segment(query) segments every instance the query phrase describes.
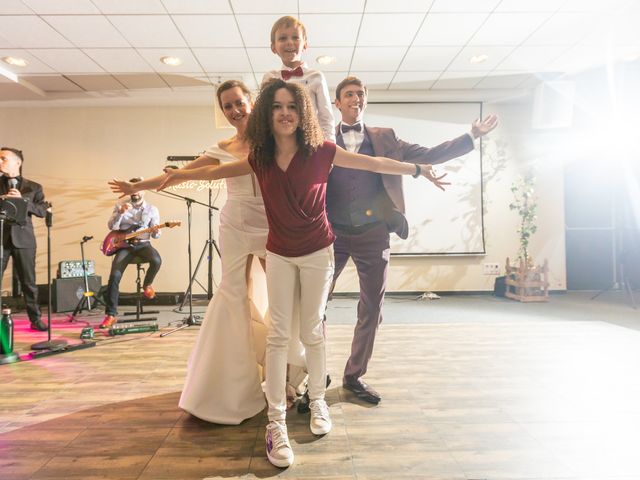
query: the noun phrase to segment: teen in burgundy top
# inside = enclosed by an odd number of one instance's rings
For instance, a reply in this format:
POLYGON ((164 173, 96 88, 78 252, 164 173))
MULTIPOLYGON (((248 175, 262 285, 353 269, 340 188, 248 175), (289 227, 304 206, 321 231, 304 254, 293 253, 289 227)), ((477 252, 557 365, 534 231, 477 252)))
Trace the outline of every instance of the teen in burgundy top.
POLYGON ((254 171, 259 181, 267 213, 269 228, 266 271, 271 321, 267 335, 266 360, 266 392, 269 422, 266 428, 266 451, 269 461, 280 468, 291 465, 294 458, 286 428, 286 398, 285 393, 288 347, 292 332, 298 332, 304 346, 309 377, 308 384, 311 414, 310 429, 316 435, 327 434, 331 428, 329 409, 324 399, 326 378, 325 349, 322 320, 333 276, 334 261, 332 244, 334 237, 326 215, 326 184, 332 165, 394 175, 408 174, 426 177, 438 187, 447 184, 433 174, 429 165, 421 166, 381 157, 372 157, 349 152, 324 140, 309 97, 302 86, 276 79, 264 84, 252 112, 246 134, 252 146, 250 161, 231 162, 217 167, 168 171, 162 188, 178 184, 185 180, 218 179, 248 174, 254 171))

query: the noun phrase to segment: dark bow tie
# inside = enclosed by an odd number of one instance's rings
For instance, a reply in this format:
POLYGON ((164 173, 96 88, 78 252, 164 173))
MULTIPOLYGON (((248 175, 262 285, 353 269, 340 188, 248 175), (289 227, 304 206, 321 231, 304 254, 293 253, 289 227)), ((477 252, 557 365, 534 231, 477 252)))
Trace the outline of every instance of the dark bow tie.
POLYGON ((351 125, 341 124, 341 131, 343 134, 349 131, 353 130, 358 132, 362 132, 362 125, 361 123, 357 123, 353 125, 351 125))
POLYGON ((303 75, 303 71, 301 66, 298 66, 298 67, 292 70, 281 70, 281 73, 283 80, 287 81, 292 77, 302 77, 303 75))

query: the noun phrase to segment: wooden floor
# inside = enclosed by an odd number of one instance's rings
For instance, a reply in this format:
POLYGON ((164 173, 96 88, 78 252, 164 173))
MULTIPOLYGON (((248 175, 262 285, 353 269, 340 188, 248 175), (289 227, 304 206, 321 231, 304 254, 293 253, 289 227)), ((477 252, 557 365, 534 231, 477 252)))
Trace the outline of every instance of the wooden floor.
MULTIPOLYGON (((157 333, 100 338, 96 347, 0 367, 0 479, 193 479, 242 478, 369 479, 640 480, 640 314, 623 303, 596 304, 567 296, 552 297, 550 304, 533 306, 489 297, 447 297, 434 302, 389 301, 367 379, 384 397, 377 408, 361 403, 340 387, 341 372, 349 349, 355 301, 342 299, 329 310, 328 366, 334 381, 327 392, 334 428, 325 438, 310 434, 307 415, 288 412, 289 432, 296 458, 294 465, 285 471, 269 465, 264 453, 264 412, 238 426, 217 426, 192 418, 177 408, 188 355, 198 329, 194 326, 161 339, 157 333)), ((27 330, 24 320, 17 320, 16 350, 25 357, 31 343, 47 337, 27 330)), ((83 322, 71 324, 59 316, 54 323, 54 337, 64 336, 76 343, 83 322)), ((177 319, 183 315, 164 313, 177 319)))

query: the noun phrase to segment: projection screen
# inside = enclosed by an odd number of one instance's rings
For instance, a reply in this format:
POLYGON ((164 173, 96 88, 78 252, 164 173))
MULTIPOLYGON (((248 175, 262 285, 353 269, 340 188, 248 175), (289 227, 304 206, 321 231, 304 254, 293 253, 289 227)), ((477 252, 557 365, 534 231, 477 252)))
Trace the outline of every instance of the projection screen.
MULTIPOLYGON (((391 239, 392 255, 432 255, 481 254, 485 253, 483 226, 482 173, 480 145, 472 152, 435 167, 438 173, 448 173, 446 179, 452 183, 443 193, 424 178, 414 179, 408 176, 403 176, 403 184, 407 214, 410 230, 408 239, 402 240, 392 233, 391 239)), ((400 139, 428 147, 432 147, 470 131, 471 123, 482 115, 482 103, 459 102, 422 102, 418 103, 368 103, 365 115, 365 125, 393 128, 400 139)))

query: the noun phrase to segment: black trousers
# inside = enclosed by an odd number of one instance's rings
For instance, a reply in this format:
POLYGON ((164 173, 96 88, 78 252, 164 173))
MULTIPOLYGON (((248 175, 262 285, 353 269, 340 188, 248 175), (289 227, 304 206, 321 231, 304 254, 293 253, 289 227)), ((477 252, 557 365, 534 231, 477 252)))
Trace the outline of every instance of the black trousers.
POLYGON ((148 242, 144 242, 120 250, 114 255, 111 268, 106 295, 106 305, 105 314, 116 316, 119 299, 119 286, 124 271, 129 264, 138 263, 149 263, 144 279, 143 286, 151 285, 157 274, 161 266, 162 260, 156 249, 148 242))
POLYGON ((23 293, 28 316, 31 322, 35 322, 41 318, 41 313, 38 302, 35 267, 36 253, 36 248, 18 248, 14 247, 10 240, 4 244, 4 249, 1 268, 3 277, 10 257, 12 257, 23 293))

